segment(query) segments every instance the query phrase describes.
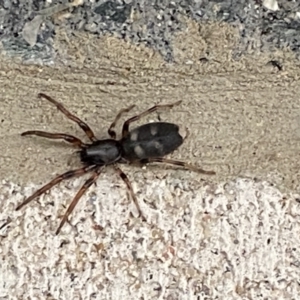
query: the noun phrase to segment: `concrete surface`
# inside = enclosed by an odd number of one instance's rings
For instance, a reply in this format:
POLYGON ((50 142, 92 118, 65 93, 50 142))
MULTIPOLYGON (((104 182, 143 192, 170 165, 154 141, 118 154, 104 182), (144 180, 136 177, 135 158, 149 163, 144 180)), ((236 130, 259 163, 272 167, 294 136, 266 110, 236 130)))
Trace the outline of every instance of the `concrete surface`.
MULTIPOLYGON (((176 65, 170 65, 155 51, 142 46, 138 47, 111 37, 96 40, 85 33, 72 37, 62 31, 57 33, 55 44, 57 55, 55 67, 28 65, 1 59, 0 78, 1 93, 0 196, 1 243, 0 254, 0 296, 4 299, 158 299, 299 299, 299 208, 297 192, 299 188, 299 63, 288 50, 269 54, 256 53, 245 56, 238 61, 231 60, 231 49, 238 39, 236 30, 227 25, 210 24, 200 29, 195 22, 187 21, 187 30, 174 37, 176 65), (38 92, 47 93, 61 102, 74 113, 88 122, 100 138, 105 137, 108 126, 119 110, 133 103, 137 105, 135 112, 144 110, 155 103, 167 103, 182 100, 183 105, 159 114, 160 119, 175 122, 184 129, 188 127, 190 134, 183 146, 171 156, 217 171, 217 176, 207 177, 180 170, 164 169, 156 165, 145 169, 122 167, 131 180, 148 222, 144 224, 129 215, 136 212, 128 197, 124 185, 112 171, 107 170, 81 201, 60 235, 54 236, 61 214, 84 180, 84 177, 59 185, 48 194, 18 212, 13 211, 17 204, 56 174, 78 166, 78 162, 68 145, 31 137, 19 137, 22 131, 33 129, 71 133, 83 139, 83 133, 47 102, 36 98, 38 92), (209 48, 219 60, 206 63, 198 58, 209 48), (272 59, 284 60, 284 69, 280 71, 268 63, 272 59)), ((157 119, 159 115, 155 114, 142 122, 157 119)))

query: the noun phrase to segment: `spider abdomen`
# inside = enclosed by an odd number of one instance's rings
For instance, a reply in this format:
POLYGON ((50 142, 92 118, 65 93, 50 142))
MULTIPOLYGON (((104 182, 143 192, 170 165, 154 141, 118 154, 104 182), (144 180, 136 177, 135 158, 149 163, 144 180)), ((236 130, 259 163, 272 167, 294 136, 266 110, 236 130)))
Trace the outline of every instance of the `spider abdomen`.
POLYGON ((129 132, 128 136, 121 140, 123 151, 123 157, 130 161, 156 157, 162 157, 172 152, 178 148, 182 144, 183 140, 182 136, 179 133, 179 127, 175 124, 163 122, 157 122, 153 123, 148 123, 136 128, 129 132))

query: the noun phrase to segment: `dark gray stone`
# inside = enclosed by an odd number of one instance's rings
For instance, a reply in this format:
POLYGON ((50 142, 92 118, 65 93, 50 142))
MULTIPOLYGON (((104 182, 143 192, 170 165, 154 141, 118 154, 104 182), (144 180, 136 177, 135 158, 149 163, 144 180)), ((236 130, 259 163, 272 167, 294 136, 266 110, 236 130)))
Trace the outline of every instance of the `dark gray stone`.
MULTIPOLYGON (((300 1, 294 2, 286 0, 278 1, 280 10, 275 12, 269 11, 261 5, 262 1, 248 0, 204 0, 200 1, 192 0, 142 0, 124 1, 100 0, 93 3, 86 1, 82 6, 68 8, 72 15, 62 26, 71 31, 88 31, 99 36, 109 33, 136 44, 143 44, 160 52, 166 61, 173 61, 173 51, 172 38, 176 32, 184 29, 184 25, 180 21, 180 16, 185 15, 202 24, 208 21, 223 21, 239 28, 240 36, 239 42, 233 53, 234 58, 238 58, 250 48, 258 50, 268 50, 281 49, 287 47, 298 53, 300 45, 300 20, 296 18, 296 12, 300 12, 300 1), (132 22, 131 18, 133 14, 140 16, 132 22)), ((33 19, 39 12, 45 8, 46 2, 35 0, 20 1, 16 0, 5 0, 0 2, 0 39, 7 51, 13 50, 23 43, 22 31, 25 24, 33 19)), ((48 17, 44 29, 39 30, 37 40, 39 44, 50 45, 57 25, 53 24, 52 19, 48 17)), ((24 58, 30 56, 28 52, 34 49, 21 46, 25 53, 24 58)), ((47 57, 51 54, 39 52, 39 58, 47 57)), ((53 1, 51 6, 67 2, 65 1, 53 1)))

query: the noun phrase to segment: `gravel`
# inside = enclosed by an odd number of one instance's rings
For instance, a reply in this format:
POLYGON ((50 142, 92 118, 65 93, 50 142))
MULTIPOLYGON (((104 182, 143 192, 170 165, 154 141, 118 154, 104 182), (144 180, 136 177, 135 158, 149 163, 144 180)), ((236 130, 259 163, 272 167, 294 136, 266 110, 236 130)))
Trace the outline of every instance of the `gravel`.
POLYGON ((143 44, 158 51, 166 61, 172 62, 174 57, 173 52, 172 37, 179 31, 185 28, 184 17, 190 18, 201 24, 209 22, 226 22, 237 28, 240 34, 239 42, 233 52, 233 59, 237 59, 248 51, 263 51, 287 48, 298 53, 300 42, 300 3, 295 1, 250 1, 246 0, 220 1, 194 1, 190 0, 180 1, 148 1, 143 0, 137 1, 91 1, 77 0, 71 3, 64 1, 40 1, 32 0, 26 1, 12 0, 5 0, 0 3, 0 15, 2 20, 0 30, 0 39, 6 54, 20 57, 25 61, 32 60, 40 60, 44 63, 50 62, 55 54, 52 46, 55 33, 58 28, 64 28, 69 32, 86 31, 99 36, 110 34, 135 44, 143 44))

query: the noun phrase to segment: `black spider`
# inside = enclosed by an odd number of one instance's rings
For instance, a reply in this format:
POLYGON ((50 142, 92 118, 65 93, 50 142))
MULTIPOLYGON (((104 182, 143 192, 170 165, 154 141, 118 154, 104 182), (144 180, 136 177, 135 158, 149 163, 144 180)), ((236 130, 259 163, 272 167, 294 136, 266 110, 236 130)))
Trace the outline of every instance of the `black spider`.
POLYGON ((111 139, 98 140, 89 126, 84 122, 71 113, 61 104, 52 98, 40 92, 37 97, 43 97, 52 103, 68 118, 77 123, 86 134, 92 143, 85 144, 79 139, 71 135, 60 133, 51 133, 40 131, 27 131, 21 134, 23 136, 30 135, 34 135, 52 139, 62 139, 72 144, 80 149, 79 154, 83 167, 78 169, 69 171, 56 177, 50 182, 38 190, 17 207, 17 211, 34 199, 43 194, 57 184, 64 180, 80 176, 91 171, 94 174, 85 182, 72 201, 64 215, 56 232, 58 234, 81 197, 87 190, 97 179, 105 165, 112 165, 126 184, 141 217, 145 220, 129 180, 125 173, 117 166, 117 163, 135 163, 144 164, 153 162, 160 163, 166 163, 183 167, 187 169, 209 175, 214 175, 215 171, 206 171, 181 161, 167 159, 163 157, 176 149, 183 143, 183 139, 178 131, 179 127, 175 124, 163 122, 156 122, 146 124, 129 131, 129 124, 161 108, 171 108, 176 105, 180 104, 181 100, 173 104, 161 105, 156 105, 144 112, 129 119, 123 124, 122 133, 122 138, 116 141, 116 133, 113 129, 123 113, 128 112, 135 106, 133 105, 120 111, 108 130, 111 139))

